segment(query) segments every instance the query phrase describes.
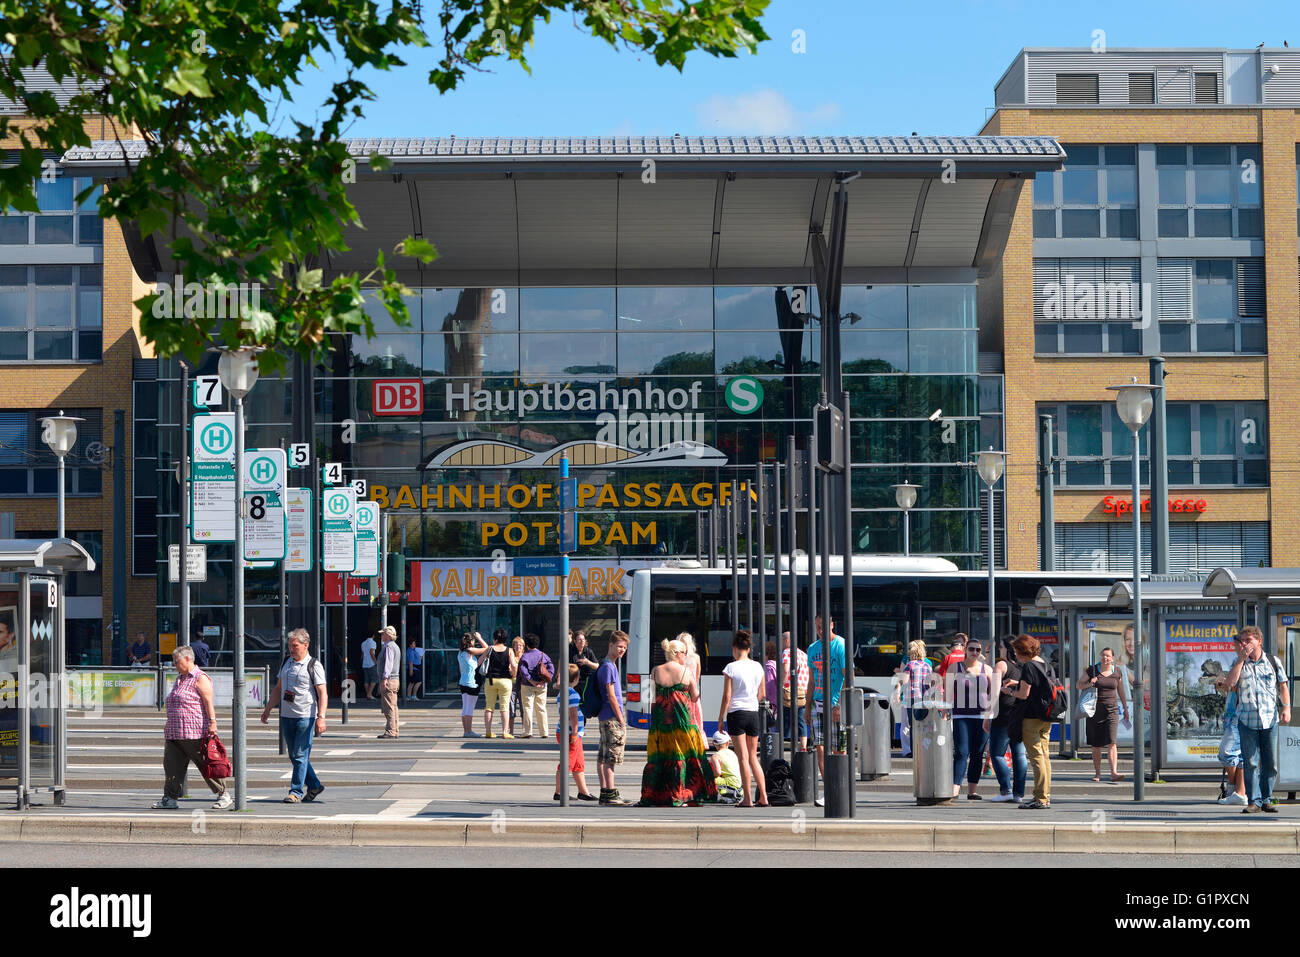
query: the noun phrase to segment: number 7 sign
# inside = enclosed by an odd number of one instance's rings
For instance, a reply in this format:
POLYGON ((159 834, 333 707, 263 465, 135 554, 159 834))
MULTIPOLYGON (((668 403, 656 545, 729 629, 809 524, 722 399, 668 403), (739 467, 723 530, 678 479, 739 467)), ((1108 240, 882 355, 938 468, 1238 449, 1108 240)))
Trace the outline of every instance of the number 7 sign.
POLYGON ((219 377, 212 375, 195 377, 193 391, 193 404, 195 408, 209 408, 221 405, 223 400, 223 395, 219 377))

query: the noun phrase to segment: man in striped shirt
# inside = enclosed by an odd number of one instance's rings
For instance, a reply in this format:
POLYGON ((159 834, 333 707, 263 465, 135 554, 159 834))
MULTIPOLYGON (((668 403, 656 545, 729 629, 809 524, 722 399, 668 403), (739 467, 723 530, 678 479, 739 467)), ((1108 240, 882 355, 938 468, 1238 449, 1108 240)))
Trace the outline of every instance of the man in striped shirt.
POLYGON ((1289 693, 1285 672, 1276 656, 1264 653, 1262 632, 1256 626, 1245 626, 1234 639, 1237 660, 1227 677, 1227 685, 1237 690, 1236 716, 1239 728, 1245 780, 1249 803, 1242 813, 1278 813, 1271 797, 1277 774, 1277 729, 1280 724, 1289 724, 1291 719, 1289 693))

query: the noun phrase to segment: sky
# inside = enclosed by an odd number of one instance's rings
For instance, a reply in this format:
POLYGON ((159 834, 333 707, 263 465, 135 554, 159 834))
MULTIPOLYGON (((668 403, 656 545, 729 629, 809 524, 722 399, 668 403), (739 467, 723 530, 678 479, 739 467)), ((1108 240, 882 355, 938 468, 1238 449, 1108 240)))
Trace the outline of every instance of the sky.
MULTIPOLYGON (((589 37, 570 17, 558 16, 539 30, 530 59, 532 75, 504 59, 484 73, 470 73, 459 89, 441 96, 426 81, 437 48, 411 51, 407 69, 366 74, 377 96, 346 135, 360 137, 792 134, 825 135, 975 134, 992 108, 994 85, 1022 47, 1063 46, 1087 48, 1100 39, 1109 47, 1281 47, 1289 22, 1300 46, 1300 27, 1292 0, 1226 5, 1221 2, 1061 2, 1057 0, 899 0, 883 4, 862 0, 773 0, 762 21, 770 37, 755 54, 728 59, 692 53, 682 73, 589 37)), ((281 113, 311 119, 335 67, 326 59, 318 81, 310 82, 281 113)))

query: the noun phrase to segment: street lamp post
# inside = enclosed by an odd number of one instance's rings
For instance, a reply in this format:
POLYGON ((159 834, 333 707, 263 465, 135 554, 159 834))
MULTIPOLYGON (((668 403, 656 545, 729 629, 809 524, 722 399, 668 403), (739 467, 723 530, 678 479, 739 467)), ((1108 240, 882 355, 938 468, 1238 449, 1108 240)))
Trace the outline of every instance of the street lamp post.
POLYGON ((77 423, 85 420, 79 417, 69 416, 60 411, 59 415, 46 417, 43 421, 42 439, 58 459, 58 494, 57 515, 58 538, 65 538, 65 457, 75 445, 77 438, 77 423))
POLYGON ((235 780, 235 809, 241 811, 247 808, 245 669, 244 606, 244 562, 243 549, 244 527, 243 473, 244 441, 244 418, 243 399, 253 388, 258 378, 257 350, 249 347, 221 350, 218 372, 222 384, 235 400, 235 537, 233 563, 234 614, 233 621, 234 652, 232 702, 232 769, 235 780))
POLYGON ((1141 525, 1140 430, 1151 416, 1154 403, 1153 394, 1161 385, 1138 382, 1136 377, 1131 377, 1131 383, 1107 387, 1116 393, 1116 410, 1124 425, 1131 431, 1133 440, 1132 464, 1133 500, 1132 507, 1134 540, 1133 585, 1133 615, 1135 662, 1134 667, 1133 720, 1134 740, 1134 801, 1143 801, 1145 777, 1144 657, 1141 594, 1141 525))
POLYGON ((990 647, 996 650, 995 603, 995 552, 994 529, 994 487, 1004 474, 1006 453, 990 449, 978 453, 976 464, 977 471, 987 487, 988 501, 988 640, 990 647))
POLYGON ((896 503, 903 515, 903 556, 910 556, 910 528, 909 517, 910 509, 916 504, 919 486, 907 482, 891 485, 895 492, 896 503))

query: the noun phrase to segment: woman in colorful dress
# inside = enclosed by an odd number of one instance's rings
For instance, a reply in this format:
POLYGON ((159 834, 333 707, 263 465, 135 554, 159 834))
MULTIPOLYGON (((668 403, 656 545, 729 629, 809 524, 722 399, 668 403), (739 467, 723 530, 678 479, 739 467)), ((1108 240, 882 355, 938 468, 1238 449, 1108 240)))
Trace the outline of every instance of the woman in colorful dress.
MULTIPOLYGON (((685 666, 688 674, 692 677, 698 689, 701 672, 701 659, 696 650, 692 635, 687 632, 683 632, 678 635, 676 640, 684 645, 686 650, 685 666)), ((701 702, 698 695, 689 704, 691 716, 696 728, 704 739, 704 726, 701 702)))
POLYGON ((705 742, 691 715, 690 704, 699 700, 699 685, 686 666, 687 649, 683 641, 663 641, 666 662, 652 670, 655 694, 647 743, 647 759, 643 773, 641 806, 695 806, 717 799, 715 777, 707 757, 705 742))

